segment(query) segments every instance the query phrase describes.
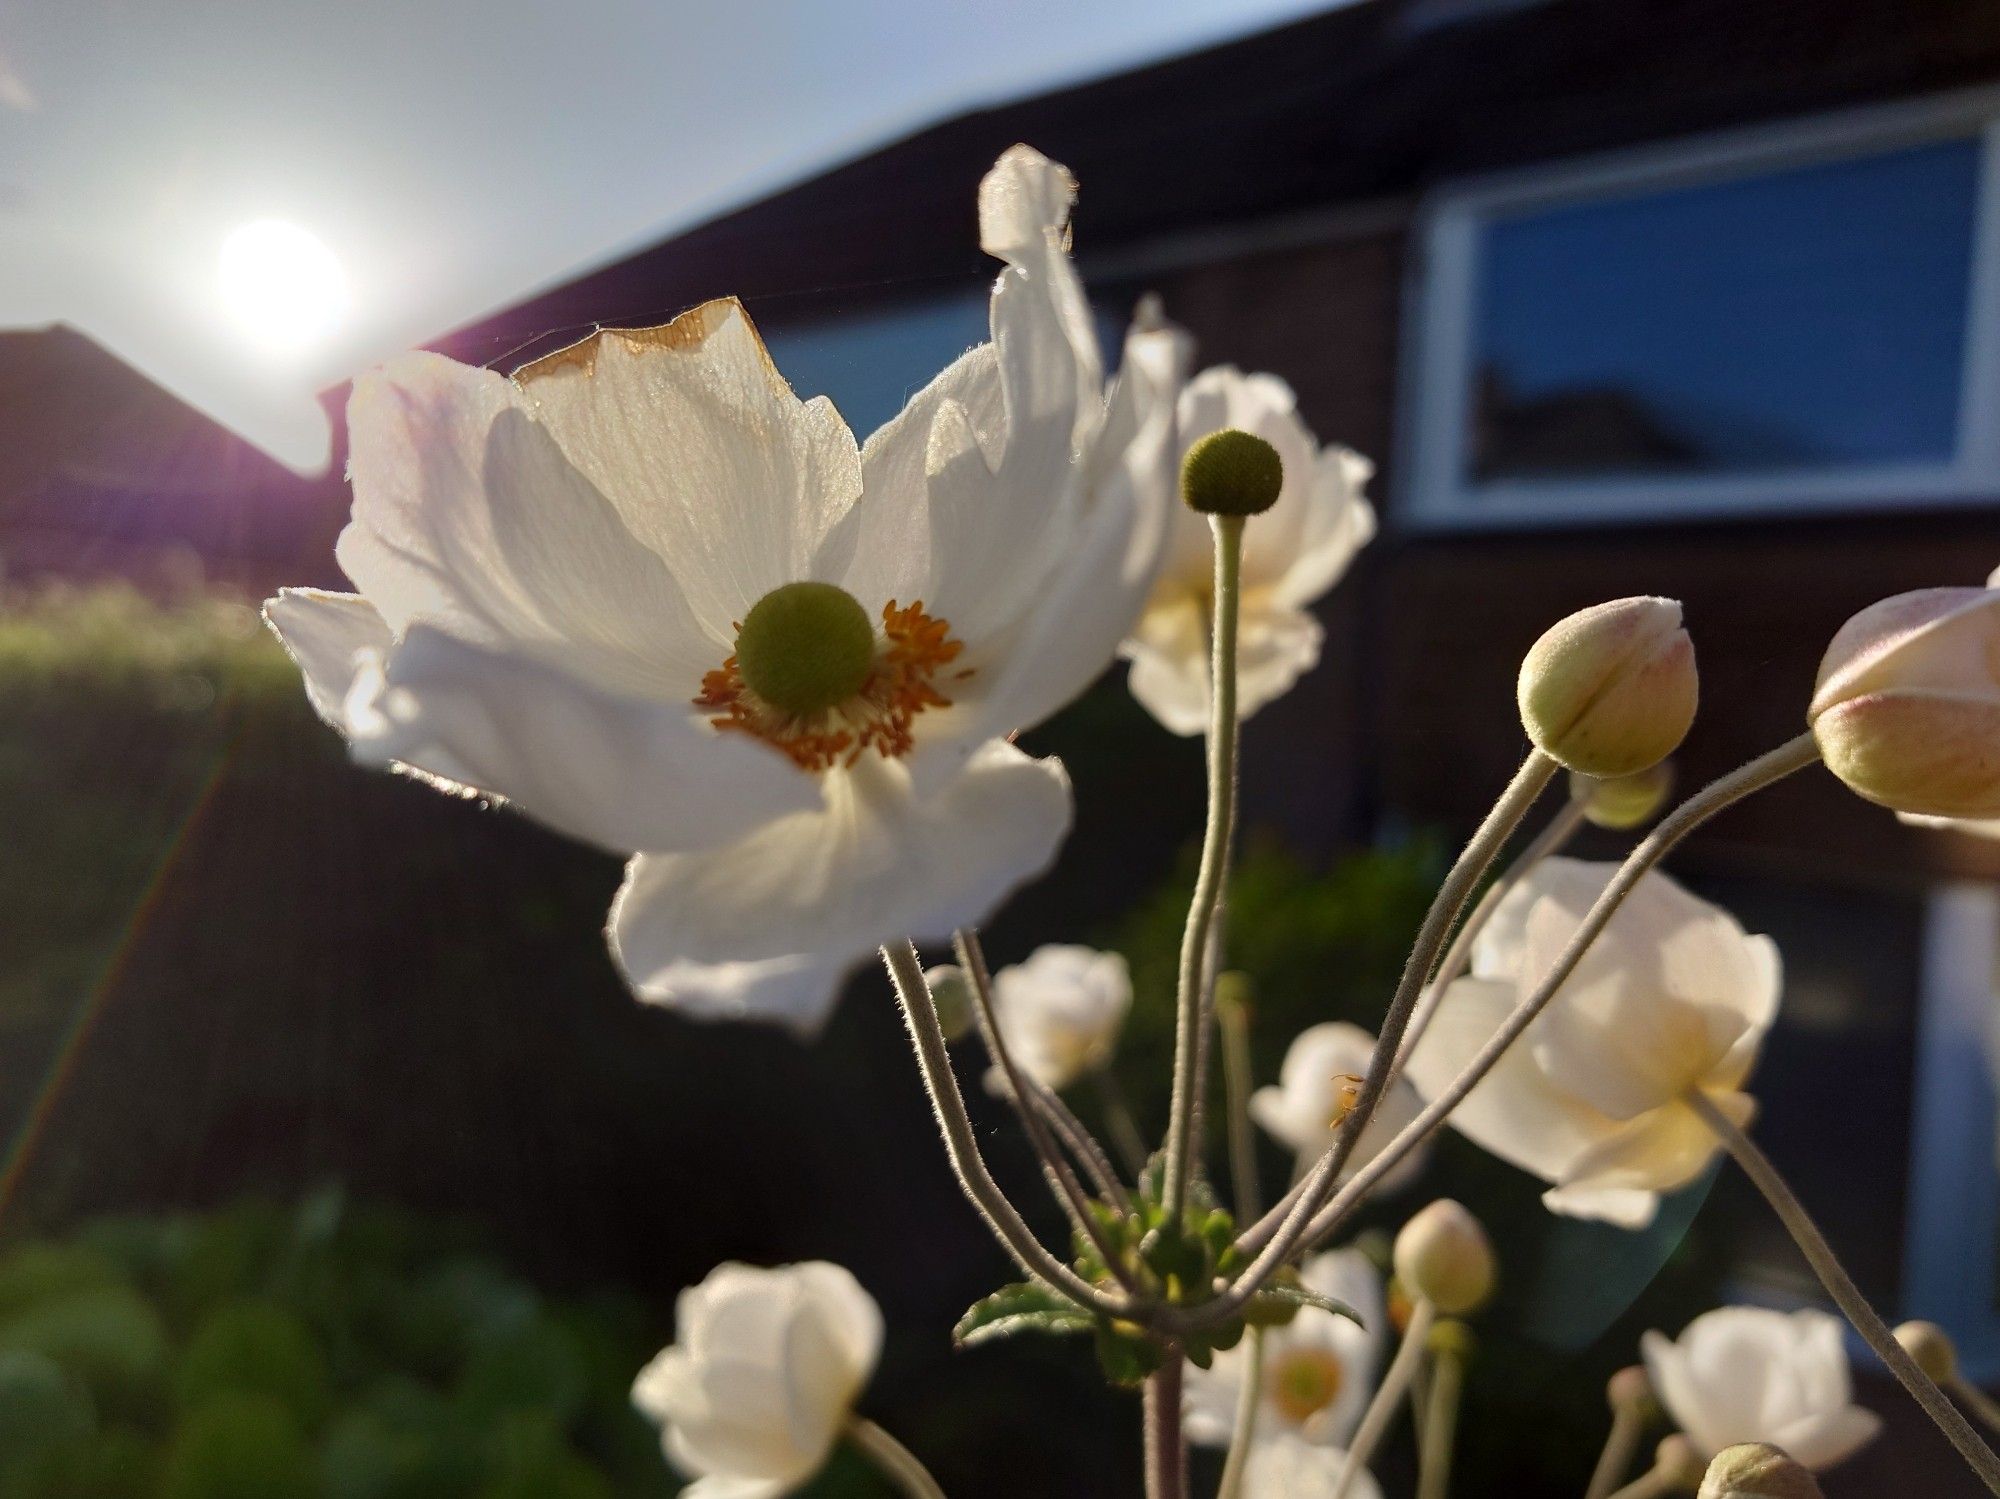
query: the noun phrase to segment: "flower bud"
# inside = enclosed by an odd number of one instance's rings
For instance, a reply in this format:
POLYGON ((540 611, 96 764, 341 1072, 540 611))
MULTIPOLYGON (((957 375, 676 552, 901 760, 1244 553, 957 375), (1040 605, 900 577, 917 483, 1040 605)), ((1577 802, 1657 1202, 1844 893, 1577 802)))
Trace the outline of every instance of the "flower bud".
POLYGON ((1680 1433, 1672 1433, 1659 1443, 1655 1455, 1655 1470, 1667 1491, 1694 1491, 1704 1478, 1705 1466, 1698 1450, 1688 1437, 1680 1433))
POLYGON ((1581 804, 1584 817, 1594 825, 1610 831, 1630 831, 1657 817, 1672 793, 1676 775, 1671 761, 1665 761, 1631 776, 1603 779, 1571 772, 1571 798, 1581 804))
POLYGON ((1224 428, 1195 441, 1183 459, 1180 482, 1183 501, 1192 509, 1203 514, 1242 517, 1260 514, 1275 504, 1283 484, 1283 463, 1276 449, 1268 442, 1240 429, 1224 428))
POLYGON ((1863 610, 1839 630, 1822 660, 1808 721, 1828 768, 1857 794, 1899 812, 1937 817, 1986 818, 2000 816, 2000 589, 1936 588, 1899 595, 1863 610))
POLYGON ((1955 1381, 1958 1373, 1957 1353, 1953 1342, 1944 1329, 1929 1321, 1908 1321, 1895 1328, 1894 1337, 1928 1378, 1941 1385, 1955 1381))
POLYGON ((1716 1455, 1701 1480, 1697 1499, 1823 1499, 1823 1492, 1811 1472, 1779 1449, 1765 1443, 1749 1443, 1728 1447, 1716 1455))
POLYGON ((1476 1310, 1491 1297, 1497 1275, 1492 1245, 1478 1220, 1455 1200, 1439 1199, 1413 1215, 1397 1236, 1392 1256, 1397 1279, 1415 1296, 1430 1302, 1447 1316, 1463 1316, 1476 1310))
POLYGON ((1681 605, 1665 598, 1636 597, 1595 605, 1558 622, 1535 643, 1524 660, 1518 681, 1518 702, 1523 724, 1536 747, 1569 769, 1600 778, 1626 777, 1653 767, 1674 751, 1685 737, 1696 710, 1699 687, 1691 641, 1682 627, 1681 605))
POLYGON ((943 964, 926 969, 925 976, 941 1029, 947 1041, 955 1043, 969 1033, 974 1023, 974 1001, 969 982, 961 969, 952 964, 943 964))

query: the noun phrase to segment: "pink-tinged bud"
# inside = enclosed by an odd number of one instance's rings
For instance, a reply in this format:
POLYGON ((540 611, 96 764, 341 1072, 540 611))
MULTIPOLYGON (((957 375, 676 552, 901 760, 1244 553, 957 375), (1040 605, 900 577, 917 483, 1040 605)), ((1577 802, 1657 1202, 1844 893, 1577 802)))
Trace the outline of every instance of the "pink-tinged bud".
POLYGON ((1648 1372, 1642 1365, 1633 1365, 1622 1369, 1613 1374, 1607 1383, 1607 1402, 1614 1411, 1630 1408, 1645 1408, 1655 1399, 1648 1372))
POLYGON ((1823 1499, 1823 1492, 1812 1473, 1777 1447, 1761 1443, 1733 1445, 1717 1454, 1702 1478, 1696 1499, 1823 1499))
POLYGON ((1899 595, 1863 610, 1842 627, 1826 651, 1807 718, 1828 768, 1860 796, 1903 813, 1950 818, 2000 817, 2000 589, 1936 588, 1899 595))
POLYGON ((1457 1201, 1439 1198, 1411 1217, 1396 1237, 1392 1256, 1396 1277, 1411 1294, 1428 1301, 1448 1317, 1464 1316, 1476 1310, 1491 1297, 1497 1276, 1493 1247, 1480 1222, 1457 1201))
POLYGON ((1536 642, 1523 661, 1518 684, 1518 702, 1524 727, 1537 748, 1571 770, 1603 779, 1634 775, 1661 762, 1678 747, 1692 723, 1698 701, 1698 681, 1692 644, 1682 625, 1681 604, 1664 598, 1636 597, 1607 602, 1578 612, 1557 623, 1536 642))
POLYGON ((1667 1436, 1656 1447, 1655 1470, 1667 1491, 1693 1491, 1704 1479, 1706 1466, 1693 1442, 1683 1434, 1677 1432, 1667 1436))

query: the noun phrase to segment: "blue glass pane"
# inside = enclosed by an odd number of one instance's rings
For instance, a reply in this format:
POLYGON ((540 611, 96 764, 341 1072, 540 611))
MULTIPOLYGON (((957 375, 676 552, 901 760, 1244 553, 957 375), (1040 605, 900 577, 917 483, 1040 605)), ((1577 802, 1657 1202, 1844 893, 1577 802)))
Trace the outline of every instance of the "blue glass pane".
POLYGON ((1496 220, 1486 234, 1477 271, 1471 469, 1476 478, 1766 471, 1869 462, 1949 460, 1955 452, 1980 168, 1980 142, 1966 138, 1694 187, 1609 199, 1496 220))

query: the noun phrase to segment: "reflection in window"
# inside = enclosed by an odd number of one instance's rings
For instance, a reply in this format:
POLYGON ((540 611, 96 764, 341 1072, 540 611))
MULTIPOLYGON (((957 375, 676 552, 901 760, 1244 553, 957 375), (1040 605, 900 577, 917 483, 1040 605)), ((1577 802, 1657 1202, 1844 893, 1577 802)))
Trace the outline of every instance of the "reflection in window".
POLYGON ((1482 239, 1475 296, 1470 470, 1475 480, 1798 470, 1848 464, 1948 462, 1955 456, 1980 169, 1981 142, 1967 137, 1730 180, 1522 213, 1491 222, 1482 239))

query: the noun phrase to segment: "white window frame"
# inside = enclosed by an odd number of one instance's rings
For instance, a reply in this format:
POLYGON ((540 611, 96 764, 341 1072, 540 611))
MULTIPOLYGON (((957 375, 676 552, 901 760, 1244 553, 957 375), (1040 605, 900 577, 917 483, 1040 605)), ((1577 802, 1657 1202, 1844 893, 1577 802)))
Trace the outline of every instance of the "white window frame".
MULTIPOLYGON (((1933 890, 1926 907, 1902 1280, 1902 1315, 1934 1321, 1952 1333, 1966 1374, 1979 1382, 2000 1378, 2000 1154, 2000 937, 2000 887, 1984 882, 1957 882, 1933 890)), ((1866 1080, 1857 1080, 1858 1098, 1866 1098, 1866 1080)))
POLYGON ((1418 213, 1409 283, 1403 413, 1399 434, 1402 522, 1417 530, 1491 529, 1691 518, 1752 518, 1923 505, 1955 506, 2000 503, 2000 89, 1981 89, 1718 134, 1474 180, 1433 194, 1418 213), (1474 483, 1468 471, 1475 299, 1482 233, 1494 218, 1602 199, 1719 182, 1969 135, 1984 136, 1960 402, 1958 451, 1950 461, 1853 464, 1765 473, 1514 479, 1474 483))

